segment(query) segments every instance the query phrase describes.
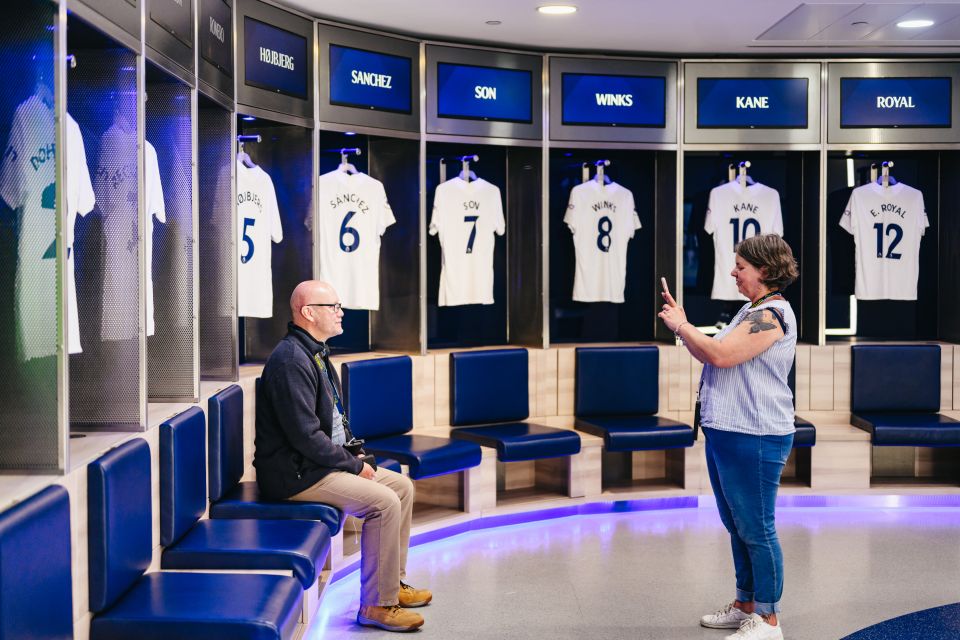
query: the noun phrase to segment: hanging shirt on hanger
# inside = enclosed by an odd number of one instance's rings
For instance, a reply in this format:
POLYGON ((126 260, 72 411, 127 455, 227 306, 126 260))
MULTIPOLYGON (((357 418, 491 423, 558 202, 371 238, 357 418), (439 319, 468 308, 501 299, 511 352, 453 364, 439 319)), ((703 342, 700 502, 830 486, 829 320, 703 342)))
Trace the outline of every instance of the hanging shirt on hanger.
POLYGON ((571 190, 568 207, 564 220, 573 234, 576 262, 572 300, 584 302, 603 302, 624 303, 628 244, 641 224, 635 209, 633 193, 615 182, 601 186, 595 179, 576 186, 571 190))
POLYGON ((921 191, 899 182, 886 188, 874 182, 854 189, 839 224, 844 229, 854 236, 856 268, 855 295, 860 300, 916 300, 919 271, 919 256, 921 240, 929 224, 921 191))
POLYGON ((153 261, 153 222, 154 216, 160 223, 166 223, 166 212, 158 159, 155 148, 149 141, 145 141, 145 181, 146 225, 146 248, 145 255, 146 275, 145 279, 146 293, 146 319, 148 336, 154 335, 155 331, 154 308, 153 261))
POLYGON ((337 290, 344 308, 379 310, 379 264, 381 237, 387 228, 396 222, 382 183, 366 174, 335 170, 318 177, 320 264, 320 278, 330 283, 337 290))
POLYGON ((505 234, 505 222, 500 191, 498 187, 482 179, 467 182, 458 177, 440 184, 436 189, 429 233, 438 236, 443 251, 438 300, 439 307, 473 304, 493 304, 495 235, 505 234))
POLYGON ((275 190, 272 179, 260 166, 249 168, 237 160, 237 222, 239 258, 238 273, 238 315, 245 317, 273 317, 272 244, 283 241, 283 232, 275 190))
POLYGON ((704 226, 704 230, 713 236, 715 252, 714 276, 711 298, 721 300, 747 300, 738 291, 735 280, 731 275, 735 262, 735 246, 747 238, 768 233, 783 235, 783 222, 778 191, 760 183, 742 187, 737 179, 711 189, 704 226))
MULTIPOLYGON (((0 168, 0 195, 9 207, 19 211, 18 248, 15 291, 16 345, 18 360, 24 360, 55 355, 57 346, 56 314, 51 312, 57 305, 55 293, 56 273, 56 195, 55 128, 53 106, 37 96, 32 96, 17 106, 0 168)), ((95 202, 82 134, 77 122, 67 113, 66 201, 68 225, 67 233, 68 343, 70 353, 80 353, 81 349, 72 248, 77 215, 85 215, 94 208, 95 202)))

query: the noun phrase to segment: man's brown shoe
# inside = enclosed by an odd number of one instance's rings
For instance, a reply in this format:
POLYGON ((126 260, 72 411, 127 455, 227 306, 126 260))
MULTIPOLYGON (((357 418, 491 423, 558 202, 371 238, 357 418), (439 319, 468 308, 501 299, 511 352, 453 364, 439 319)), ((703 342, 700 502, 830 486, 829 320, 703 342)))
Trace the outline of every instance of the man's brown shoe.
POLYGON ((413 608, 427 605, 432 599, 432 594, 429 590, 423 589, 418 589, 406 584, 401 581, 399 595, 399 606, 407 608, 413 608))
POLYGON ((378 627, 387 631, 404 632, 416 630, 424 624, 424 620, 422 616, 416 613, 407 611, 399 606, 395 605, 386 607, 378 606, 361 606, 357 616, 357 622, 361 625, 378 627))

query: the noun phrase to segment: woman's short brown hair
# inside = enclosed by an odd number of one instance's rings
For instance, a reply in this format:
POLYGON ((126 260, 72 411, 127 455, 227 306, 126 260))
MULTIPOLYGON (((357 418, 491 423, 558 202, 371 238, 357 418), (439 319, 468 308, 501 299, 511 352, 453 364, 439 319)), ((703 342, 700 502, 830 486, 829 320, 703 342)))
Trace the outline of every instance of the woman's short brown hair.
POLYGON ((790 247, 781 237, 775 234, 765 234, 747 238, 736 246, 736 254, 764 273, 763 283, 772 290, 783 290, 798 278, 798 266, 790 247))

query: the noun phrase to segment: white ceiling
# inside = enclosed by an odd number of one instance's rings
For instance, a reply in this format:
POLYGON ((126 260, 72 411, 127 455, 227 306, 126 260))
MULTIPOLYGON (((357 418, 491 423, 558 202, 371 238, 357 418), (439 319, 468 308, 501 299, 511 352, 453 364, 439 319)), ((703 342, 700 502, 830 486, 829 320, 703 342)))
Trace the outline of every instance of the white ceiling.
POLYGON ((317 17, 430 39, 484 44, 547 51, 633 52, 637 53, 766 55, 779 54, 820 56, 828 53, 917 55, 960 54, 960 5, 953 0, 917 2, 803 2, 788 0, 568 0, 580 10, 571 16, 543 16, 535 8, 552 0, 481 0, 473 2, 438 0, 276 0, 282 4, 317 17), (938 25, 928 30, 903 30, 892 25, 909 13, 909 18, 934 17, 938 25), (484 24, 492 19, 502 21, 497 27, 484 24))

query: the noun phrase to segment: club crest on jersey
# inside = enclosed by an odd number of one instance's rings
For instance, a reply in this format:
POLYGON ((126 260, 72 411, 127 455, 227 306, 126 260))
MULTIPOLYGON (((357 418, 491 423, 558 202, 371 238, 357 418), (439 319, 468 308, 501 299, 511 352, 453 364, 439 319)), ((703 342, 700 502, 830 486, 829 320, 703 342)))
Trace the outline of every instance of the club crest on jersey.
POLYGON ((904 219, 908 212, 899 205, 891 203, 884 203, 886 204, 881 204, 879 212, 875 209, 871 209, 870 212, 873 217, 877 217, 888 213, 896 215, 904 219))
POLYGON ((329 201, 331 208, 335 209, 339 206, 345 204, 350 204, 356 209, 358 213, 367 213, 369 210, 369 206, 361 197, 354 193, 344 193, 337 196, 333 199, 329 201))

